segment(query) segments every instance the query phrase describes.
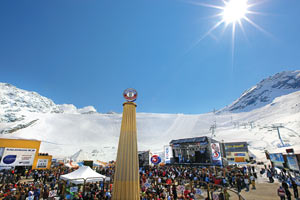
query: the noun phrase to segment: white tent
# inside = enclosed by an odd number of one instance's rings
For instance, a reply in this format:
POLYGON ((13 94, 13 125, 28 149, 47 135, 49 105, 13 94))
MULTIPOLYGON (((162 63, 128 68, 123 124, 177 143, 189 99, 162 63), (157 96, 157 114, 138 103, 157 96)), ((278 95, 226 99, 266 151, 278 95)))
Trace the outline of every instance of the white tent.
POLYGON ((62 175, 59 177, 63 180, 68 180, 72 183, 77 184, 83 184, 91 182, 95 182, 103 180, 107 177, 105 176, 100 174, 91 169, 89 166, 81 166, 76 170, 68 174, 62 175))

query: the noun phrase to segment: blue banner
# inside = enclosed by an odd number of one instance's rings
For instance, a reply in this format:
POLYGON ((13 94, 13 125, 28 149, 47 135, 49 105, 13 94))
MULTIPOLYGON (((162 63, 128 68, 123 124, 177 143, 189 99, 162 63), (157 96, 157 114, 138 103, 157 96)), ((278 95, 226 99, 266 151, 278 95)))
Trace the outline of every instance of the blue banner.
POLYGON ((272 162, 279 163, 284 163, 284 159, 282 154, 280 153, 275 153, 273 154, 269 154, 270 159, 272 162))
POLYGON ((288 165, 291 170, 299 171, 299 167, 298 163, 297 158, 295 155, 287 155, 287 159, 288 165))

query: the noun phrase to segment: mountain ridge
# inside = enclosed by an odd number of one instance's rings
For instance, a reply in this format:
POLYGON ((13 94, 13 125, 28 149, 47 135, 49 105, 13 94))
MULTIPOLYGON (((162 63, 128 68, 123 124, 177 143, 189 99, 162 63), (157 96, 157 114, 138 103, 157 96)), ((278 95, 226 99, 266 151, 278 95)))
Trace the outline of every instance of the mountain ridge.
POLYGON ((255 85, 243 92, 241 96, 228 106, 224 108, 219 110, 219 112, 229 111, 230 112, 245 112, 250 111, 254 109, 262 107, 268 104, 273 101, 277 97, 282 96, 300 90, 300 70, 296 70, 294 71, 285 71, 277 73, 264 79, 255 85))
POLYGON ((88 106, 77 109, 74 105, 70 104, 55 104, 52 100, 37 93, 37 92, 20 89, 15 86, 8 83, 0 83, 0 122, 12 122, 21 121, 25 119, 26 115, 25 113, 35 113, 33 112, 42 113, 61 113, 84 114, 89 114, 97 112, 93 106, 88 106))

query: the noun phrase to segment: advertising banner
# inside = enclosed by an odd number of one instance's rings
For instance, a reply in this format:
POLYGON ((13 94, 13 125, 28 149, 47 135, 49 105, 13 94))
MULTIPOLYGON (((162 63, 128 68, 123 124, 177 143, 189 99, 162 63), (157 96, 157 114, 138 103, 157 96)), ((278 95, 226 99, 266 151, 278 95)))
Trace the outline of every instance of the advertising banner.
POLYGON ((165 161, 166 165, 167 163, 171 163, 172 151, 171 147, 170 146, 166 146, 164 147, 165 155, 165 161))
POLYGON ((245 142, 235 142, 233 143, 227 143, 223 144, 225 145, 225 151, 228 152, 248 152, 248 144, 245 142))
POLYGON ((78 186, 73 186, 75 187, 70 187, 70 192, 76 193, 77 191, 78 193, 78 186))
MULTIPOLYGON (((2 154, 1 162, 0 165, 1 167, 14 166, 31 166, 33 163, 36 151, 36 149, 18 148, 5 148, 2 154)), ((1 158, 1 154, 0 156, 1 158)))
POLYGON ((287 159, 288 165, 291 170, 299 171, 299 167, 298 163, 297 158, 295 155, 287 155, 287 159))
POLYGON ((244 153, 234 153, 234 157, 235 156, 243 157, 247 155, 244 153))
POLYGON ((47 168, 48 163, 48 159, 38 159, 37 164, 37 168, 47 168))
POLYGON ((270 160, 274 163, 284 163, 284 159, 282 154, 280 153, 276 153, 272 154, 269 154, 270 160))
POLYGON ((161 158, 157 155, 153 155, 151 158, 151 163, 155 165, 157 165, 161 162, 161 158))
POLYGON ((212 157, 212 163, 213 165, 217 165, 221 166, 222 164, 222 159, 220 149, 219 143, 211 143, 212 157))

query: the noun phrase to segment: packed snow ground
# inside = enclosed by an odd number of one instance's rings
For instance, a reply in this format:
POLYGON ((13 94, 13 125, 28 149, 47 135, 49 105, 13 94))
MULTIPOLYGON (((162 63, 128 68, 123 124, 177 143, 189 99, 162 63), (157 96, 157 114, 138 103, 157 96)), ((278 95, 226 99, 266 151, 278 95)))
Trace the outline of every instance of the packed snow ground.
MULTIPOLYGON (((197 115, 171 114, 137 113, 138 145, 139 150, 150 150, 154 152, 159 152, 163 151, 163 146, 168 144, 171 140, 175 139, 204 136, 211 136, 210 127, 215 121, 217 126, 214 139, 225 142, 242 141, 248 142, 250 151, 255 154, 258 160, 264 159, 264 150, 273 151, 278 151, 279 140, 277 130, 271 128, 271 124, 282 124, 285 128, 280 128, 281 136, 285 142, 295 148, 300 147, 300 91, 276 98, 273 102, 263 107, 248 112, 232 113, 226 112, 201 114, 197 115)), ((122 114, 107 114, 93 113, 84 115, 80 114, 60 113, 43 113, 31 112, 26 119, 28 121, 39 119, 34 124, 11 134, 2 134, 0 137, 11 137, 42 140, 40 152, 46 152, 56 157, 64 158, 72 155, 81 149, 85 152, 88 157, 104 161, 115 160, 120 130, 122 114)), ((5 126, 2 122, 1 126, 5 126)))

